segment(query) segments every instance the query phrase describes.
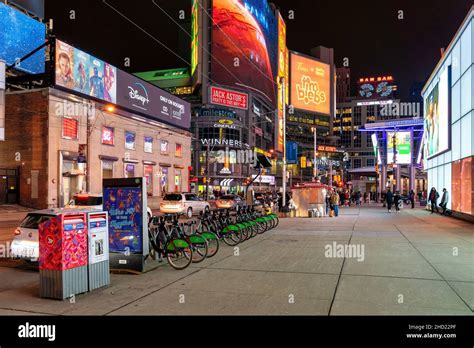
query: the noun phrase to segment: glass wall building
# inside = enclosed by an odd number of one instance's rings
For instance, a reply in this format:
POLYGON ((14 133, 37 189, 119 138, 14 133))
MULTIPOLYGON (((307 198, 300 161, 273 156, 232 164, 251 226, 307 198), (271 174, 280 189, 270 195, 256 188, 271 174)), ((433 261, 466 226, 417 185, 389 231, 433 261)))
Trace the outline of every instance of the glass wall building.
POLYGON ((423 89, 422 94, 425 103, 424 112, 425 134, 424 151, 425 167, 428 173, 428 188, 435 187, 440 193, 440 203, 443 187, 451 193, 447 207, 455 212, 472 216, 474 211, 473 170, 474 143, 473 139, 474 121, 474 113, 473 109, 474 97, 473 81, 474 75, 474 7, 472 7, 423 89))

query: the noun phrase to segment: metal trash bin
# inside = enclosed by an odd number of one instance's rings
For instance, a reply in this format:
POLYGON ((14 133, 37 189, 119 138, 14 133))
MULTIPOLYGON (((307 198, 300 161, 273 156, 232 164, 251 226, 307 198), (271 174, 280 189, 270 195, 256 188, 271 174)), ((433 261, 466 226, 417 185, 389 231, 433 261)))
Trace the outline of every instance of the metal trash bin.
POLYGON ((63 300, 77 294, 88 292, 87 261, 88 261, 87 242, 87 231, 86 214, 74 212, 69 214, 65 213, 59 214, 39 226, 39 258, 40 280, 40 297, 45 298, 50 298, 63 300))
POLYGON ((88 275, 88 287, 89 291, 104 287, 110 284, 110 273, 108 228, 109 228, 107 212, 95 212, 93 213, 88 213, 88 246, 89 252, 88 275))

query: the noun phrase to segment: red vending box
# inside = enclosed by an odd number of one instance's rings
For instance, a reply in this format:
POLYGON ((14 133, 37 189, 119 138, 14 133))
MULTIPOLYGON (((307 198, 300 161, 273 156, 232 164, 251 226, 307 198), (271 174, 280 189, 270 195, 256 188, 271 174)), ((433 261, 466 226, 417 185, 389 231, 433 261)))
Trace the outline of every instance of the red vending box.
POLYGON ((40 297, 63 299, 69 298, 77 294, 83 293, 88 291, 88 274, 87 270, 88 260, 88 248, 87 217, 85 213, 72 212, 70 213, 60 213, 55 217, 44 223, 39 226, 39 257, 40 279, 40 297))

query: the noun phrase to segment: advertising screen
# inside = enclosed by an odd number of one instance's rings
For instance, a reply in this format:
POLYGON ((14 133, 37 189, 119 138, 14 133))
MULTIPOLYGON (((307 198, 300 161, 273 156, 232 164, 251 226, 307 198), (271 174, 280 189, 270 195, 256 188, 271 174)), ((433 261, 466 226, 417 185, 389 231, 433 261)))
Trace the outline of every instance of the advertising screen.
POLYGON ((380 151, 378 151, 378 143, 377 136, 374 132, 371 136, 374 152, 374 156, 377 156, 377 160, 378 164, 382 164, 380 151))
POLYGON ((277 75, 278 41, 278 21, 266 0, 214 0, 212 11, 212 41, 211 78, 216 83, 233 87, 246 87, 251 86, 253 90, 258 92, 274 105, 276 104, 276 96, 277 90, 275 80, 277 75))
MULTIPOLYGON (((45 42, 46 29, 44 24, 35 20, 5 4, 0 2, 0 59, 5 60, 7 66, 15 64, 17 60, 22 58, 40 46, 45 42)), ((19 64, 16 68, 27 73, 37 74, 45 72, 45 49, 43 48, 27 59, 19 64)))
POLYGON ((431 158, 450 149, 449 129, 450 117, 450 66, 442 73, 438 82, 430 92, 425 100, 425 114, 424 118, 425 122, 426 149, 428 158, 431 158))
POLYGON ((326 115, 330 115, 331 111, 330 98, 330 86, 331 82, 330 65, 320 62, 316 60, 293 53, 291 53, 291 63, 290 104, 296 109, 304 110, 308 112, 319 113, 326 115))
POLYGON ((111 65, 104 62, 88 54, 61 41, 56 40, 56 85, 69 89, 112 103, 116 104, 116 100, 117 80, 116 82, 117 69, 111 65))
MULTIPOLYGON (((396 161, 397 164, 411 164, 412 151, 411 150, 411 132, 396 132, 396 148, 397 152, 396 161)), ((387 163, 394 163, 394 145, 393 138, 395 133, 391 132, 387 132, 387 163)))
POLYGON ((109 64, 61 41, 56 39, 55 85, 93 97, 103 101, 112 103, 134 112, 142 113, 151 118, 185 129, 189 129, 191 115, 190 104, 171 94, 141 79, 116 68, 109 64))
POLYGON ((104 209, 109 212, 109 232, 110 252, 123 253, 128 251, 131 253, 139 253, 143 252, 142 231, 143 222, 142 215, 142 188, 111 188, 107 187, 104 191, 104 209))

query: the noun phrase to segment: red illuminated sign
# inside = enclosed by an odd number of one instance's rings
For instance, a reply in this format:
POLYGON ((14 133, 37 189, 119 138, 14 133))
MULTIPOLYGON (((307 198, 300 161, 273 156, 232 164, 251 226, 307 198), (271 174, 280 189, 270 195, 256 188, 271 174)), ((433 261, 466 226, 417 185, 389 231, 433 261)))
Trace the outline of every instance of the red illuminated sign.
POLYGON ((247 110, 248 108, 248 94, 229 90, 216 87, 210 87, 210 95, 211 93, 210 99, 212 104, 220 105, 247 110))
POLYGON ((318 151, 321 152, 335 152, 333 153, 337 152, 337 148, 332 146, 324 146, 320 145, 322 146, 318 146, 318 151))
POLYGON ((394 81, 393 76, 381 76, 377 77, 371 77, 361 78, 359 79, 359 83, 364 83, 377 82, 390 81, 394 81))

